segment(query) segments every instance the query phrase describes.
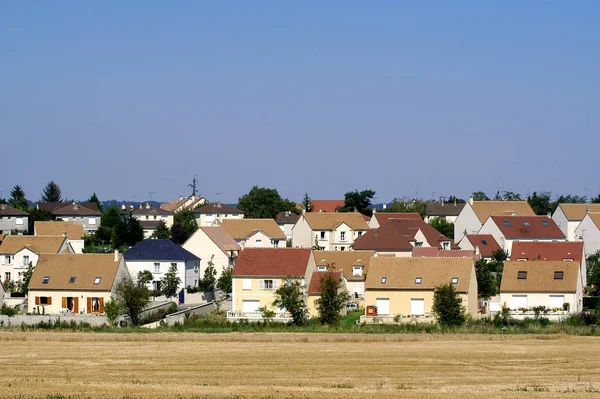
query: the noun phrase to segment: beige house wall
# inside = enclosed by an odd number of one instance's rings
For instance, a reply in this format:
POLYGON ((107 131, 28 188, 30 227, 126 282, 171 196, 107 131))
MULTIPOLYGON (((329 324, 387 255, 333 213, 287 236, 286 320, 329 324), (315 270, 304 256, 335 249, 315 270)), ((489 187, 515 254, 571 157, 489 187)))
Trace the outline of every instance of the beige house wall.
MULTIPOLYGON (((367 290, 366 295, 366 306, 375 306, 378 299, 389 299, 390 309, 389 316, 394 316, 398 314, 405 316, 411 315, 411 299, 424 299, 424 304, 425 314, 432 313, 434 290, 367 290)), ((473 294, 459 293, 463 305, 466 311, 474 316, 477 314, 477 292, 473 294)))
POLYGON ((201 279, 204 275, 204 272, 212 256, 214 255, 213 261, 213 265, 217 273, 217 279, 221 276, 222 272, 228 268, 233 267, 235 258, 237 257, 237 251, 235 251, 233 259, 230 258, 230 254, 224 252, 203 231, 199 229, 182 245, 183 248, 200 258, 200 266, 199 275, 201 279))
POLYGON ((46 291, 42 290, 30 290, 28 294, 28 313, 34 313, 57 314, 63 309, 62 304, 62 298, 70 297, 74 297, 78 298, 78 313, 88 313, 87 307, 88 303, 87 298, 97 297, 98 298, 103 298, 105 306, 111 298, 111 292, 107 291, 78 291, 56 290, 50 290, 46 291), (47 297, 51 298, 51 304, 47 305, 36 305, 35 297, 47 297))
MULTIPOLYGON (((260 307, 265 306, 270 309, 276 310, 276 306, 273 306, 273 302, 276 298, 275 291, 282 285, 285 280, 285 278, 264 276, 265 277, 233 277, 232 282, 232 311, 242 311, 243 307, 242 305, 244 300, 256 300, 260 301, 260 307), (276 288, 272 289, 260 289, 260 280, 272 280, 277 282, 276 288), (251 289, 243 289, 243 280, 249 280, 251 289)), ((303 279, 301 282, 306 290, 306 280, 303 279)))
POLYGON ((219 226, 224 219, 244 219, 244 214, 219 213, 196 213, 196 220, 199 227, 206 227, 219 226))
POLYGON ((295 248, 310 248, 314 246, 315 238, 315 234, 307 222, 305 217, 302 214, 300 218, 297 222, 292 229, 292 246, 295 248))

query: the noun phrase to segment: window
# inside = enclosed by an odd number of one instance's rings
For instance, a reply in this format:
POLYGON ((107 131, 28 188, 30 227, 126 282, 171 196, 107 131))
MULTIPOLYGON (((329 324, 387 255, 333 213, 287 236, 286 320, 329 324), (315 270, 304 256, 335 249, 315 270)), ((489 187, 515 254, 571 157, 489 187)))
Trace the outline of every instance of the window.
POLYGON ((488 244, 487 240, 481 240, 482 245, 488 245, 488 244))
POLYGON ((364 232, 360 231, 358 233, 358 237, 361 237, 363 233, 364 232))
POLYGON ((6 261, 3 263, 8 264, 12 264, 12 259, 13 259, 12 255, 5 255, 4 261, 6 261))
POLYGON ((154 273, 160 273, 160 263, 154 263, 154 273))
POLYGON ((527 271, 518 271, 518 273, 517 278, 520 279, 526 279, 527 277, 527 271))
POLYGON ((145 215, 145 219, 148 220, 149 219, 149 215, 145 215))
POLYGON ((66 222, 70 221, 69 220, 69 218, 67 217, 62 217, 62 220, 66 222))
POLYGON ((70 277, 69 282, 69 284, 71 284, 75 283, 76 279, 76 277, 74 276, 72 277, 70 277))
POLYGON ((177 263, 171 263, 171 267, 176 269, 177 267, 177 263))
POLYGON ((454 284, 458 284, 458 279, 457 277, 453 277, 451 280, 451 283, 454 284))
POLYGON ((523 225, 526 226, 530 226, 530 223, 527 221, 523 221, 523 225))
POLYGON ((90 304, 91 306, 90 311, 95 313, 102 312, 103 312, 103 298, 95 297, 91 297, 93 298, 90 298, 91 303, 90 304))
POLYGON ((327 271, 327 266, 320 265, 317 267, 317 271, 327 271))
POLYGON ((100 284, 101 280, 101 277, 96 277, 94 280, 94 284, 96 285, 100 284))
POLYGON ((51 304, 51 298, 49 297, 38 297, 39 299, 39 303, 35 303, 38 304, 47 305, 51 304))
POLYGON ((415 247, 421 247, 423 246, 423 242, 417 241, 415 243, 415 247))
POLYGON ((252 286, 252 281, 249 279, 245 279, 243 280, 242 281, 242 290, 251 290, 252 286))
POLYGON ((554 280, 563 280, 564 274, 564 272, 562 271, 555 271, 554 274, 554 280))
POLYGON ((450 246, 450 243, 448 242, 444 242, 442 243, 443 247, 444 250, 448 250, 450 246))
POLYGON ((361 276, 362 274, 362 267, 360 266, 353 266, 353 276, 361 276))
POLYGON ((21 280, 23 275, 23 272, 18 272, 18 280, 21 280))
POLYGON ((387 279, 386 277, 382 277, 381 280, 381 284, 386 284, 387 280, 387 279))
POLYGON ((413 315, 424 315, 425 311, 424 300, 424 298, 411 298, 410 301, 410 314, 413 315))
POLYGON ((94 217, 90 217, 88 221, 89 225, 96 225, 96 218, 94 217))
POLYGON ((342 231, 341 233, 340 231, 340 241, 345 241, 346 239, 346 232, 342 231))
POLYGON ((340 249, 340 251, 345 251, 345 246, 341 246, 340 249))
POLYGON ((275 240, 273 241, 274 245, 274 248, 279 248, 279 240, 275 240))
POLYGON ((511 226, 510 221, 506 220, 504 220, 503 223, 505 226, 511 226))
POLYGON ((30 261, 28 255, 24 255, 22 258, 22 265, 24 266, 28 266, 30 261))
POLYGON ((261 239, 257 239, 256 242, 256 246, 257 248, 261 248, 262 246, 262 241, 261 239))
POLYGON ((11 272, 5 272, 4 277, 5 280, 10 281, 11 279, 11 272))
POLYGON ((42 283, 43 284, 48 284, 50 278, 49 276, 45 276, 44 278, 43 276, 42 283))
POLYGON ((422 282, 422 278, 420 277, 416 277, 415 280, 415 284, 421 284, 422 282))
POLYGON ((276 290, 277 288, 277 282, 274 280, 268 279, 270 280, 260 280, 259 284, 259 288, 262 290, 276 290))
POLYGON ((390 313, 390 299, 388 298, 376 298, 377 313, 380 315, 389 315, 390 313))
POLYGON ((23 225, 23 218, 21 217, 16 217, 16 225, 23 225))
POLYGON ((545 226, 549 226, 550 225, 549 222, 544 220, 543 222, 542 220, 542 224, 545 226))
POLYGON ((153 290, 156 291, 160 291, 161 289, 161 281, 154 281, 152 282, 153 288, 153 290))
POLYGON ((321 231, 320 234, 320 238, 321 240, 325 240, 326 238, 326 233, 325 231, 321 231))

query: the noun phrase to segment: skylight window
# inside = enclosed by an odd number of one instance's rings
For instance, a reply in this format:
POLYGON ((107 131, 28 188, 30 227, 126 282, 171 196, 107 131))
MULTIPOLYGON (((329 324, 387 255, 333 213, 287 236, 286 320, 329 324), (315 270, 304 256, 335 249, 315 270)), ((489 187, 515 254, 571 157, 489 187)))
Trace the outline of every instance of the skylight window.
POLYGON ((95 286, 96 285, 100 284, 101 278, 102 277, 96 277, 94 281, 95 286))
POLYGON ((510 222, 511 221, 505 220, 503 222, 505 226, 509 226, 511 225, 510 222))
POLYGON ((387 280, 387 279, 386 277, 382 277, 381 280, 381 284, 386 284, 387 280))
POLYGON ((458 277, 454 277, 451 279, 451 283, 454 284, 458 284, 458 277))
POLYGON ((45 276, 42 281, 42 284, 48 284, 50 278, 49 276, 45 276))
POLYGON ((563 280, 564 276, 564 272, 562 271, 555 271, 554 274, 554 279, 557 280, 563 280))
POLYGON ((523 221, 523 225, 526 226, 530 226, 530 223, 527 221, 523 221))
POLYGON ((70 277, 69 282, 69 284, 71 284, 75 283, 76 279, 76 277, 70 277))
POLYGON ((543 223, 542 224, 545 226, 550 226, 549 222, 545 220, 541 222, 543 223))
POLYGON ((527 279, 527 271, 518 271, 518 273, 517 278, 520 279, 527 279))
POLYGON ((421 284, 422 280, 422 278, 420 277, 416 277, 415 282, 415 284, 421 284))
POLYGON ((488 244, 487 240, 481 240, 481 243, 484 245, 488 245, 488 244))

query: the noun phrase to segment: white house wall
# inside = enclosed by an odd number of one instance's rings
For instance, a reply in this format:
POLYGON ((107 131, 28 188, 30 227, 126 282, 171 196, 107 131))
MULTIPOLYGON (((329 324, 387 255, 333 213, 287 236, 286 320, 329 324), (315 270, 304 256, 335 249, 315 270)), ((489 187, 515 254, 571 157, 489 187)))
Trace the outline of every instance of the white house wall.
POLYGON ((600 250, 600 231, 598 228, 589 216, 586 216, 582 221, 575 231, 575 236, 579 238, 580 236, 583 238, 584 244, 585 253, 586 257, 593 254, 599 250, 600 250))
POLYGON ((466 234, 475 234, 481 229, 482 225, 474 211, 469 203, 467 203, 462 210, 458 216, 455 221, 454 230, 454 242, 457 243, 464 237, 466 230, 466 234))

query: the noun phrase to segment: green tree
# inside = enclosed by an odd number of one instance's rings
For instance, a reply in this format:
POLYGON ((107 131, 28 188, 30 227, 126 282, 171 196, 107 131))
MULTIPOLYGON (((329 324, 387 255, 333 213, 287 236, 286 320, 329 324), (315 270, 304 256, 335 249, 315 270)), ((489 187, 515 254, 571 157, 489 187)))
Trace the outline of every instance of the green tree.
POLYGON ((178 275, 177 263, 172 263, 168 271, 163 278, 161 282, 161 290, 162 294, 168 298, 171 298, 177 295, 178 291, 178 288, 181 283, 181 279, 178 275))
POLYGON ((472 195, 471 195, 474 201, 487 201, 491 199, 482 191, 475 191, 477 192, 473 192, 472 195))
POLYGON ((534 191, 532 195, 528 197, 527 201, 531 208, 532 208, 536 215, 546 215, 552 212, 551 197, 551 192, 542 191, 539 195, 534 191))
POLYGON ((396 213, 419 213, 423 218, 426 214, 427 210, 427 205, 424 201, 416 199, 408 201, 409 200, 398 198, 393 198, 392 202, 388 208, 386 208, 385 212, 396 213))
POLYGON ((222 273, 217 282, 217 288, 222 291, 229 295, 230 294, 232 293, 232 268, 226 268, 222 273))
POLYGON ((357 191, 359 190, 350 191, 345 193, 345 202, 343 207, 338 209, 338 212, 352 212, 357 211, 364 215, 368 216, 372 216, 373 211, 371 208, 371 201, 376 193, 374 190, 368 190, 357 191))
POLYGON ((497 294, 497 285, 493 275, 490 270, 488 262, 483 259, 479 259, 475 264, 476 276, 478 287, 478 298, 489 298, 497 294))
POLYGON ((116 322, 120 313, 121 309, 118 302, 111 298, 111 300, 104 304, 104 311, 109 321, 109 324, 114 327, 116 324, 116 322))
POLYGON ((144 240, 144 231, 139 220, 130 214, 125 221, 126 228, 125 243, 126 245, 133 246, 138 243, 144 240))
POLYGON ((60 187, 54 181, 50 181, 44 188, 41 198, 41 202, 61 202, 62 198, 62 193, 60 187))
POLYGON ((28 201, 25 195, 24 191, 20 185, 15 185, 13 189, 12 189, 10 193, 10 197, 8 203, 13 207, 23 211, 26 211, 28 207, 28 201))
POLYGON ((171 235, 171 231, 163 220, 160 220, 156 228, 151 237, 153 238, 160 239, 170 239, 171 235))
POLYGON ((26 271, 24 272, 23 272, 21 281, 19 285, 19 292, 24 293, 22 294, 27 294, 29 285, 33 272, 33 267, 32 262, 30 262, 26 271))
POLYGON ((192 210, 186 209, 175 213, 174 219, 174 223, 171 229, 171 237, 174 242, 180 245, 184 243, 198 228, 198 226, 195 215, 192 210))
POLYGON ((502 195, 502 199, 505 201, 521 201, 522 199, 520 195, 520 194, 509 191, 504 191, 502 195))
POLYGON ((121 215, 119 209, 113 206, 104 211, 101 217, 101 225, 110 229, 114 227, 122 221, 121 215))
POLYGON ((208 261, 207 266, 204 272, 203 278, 199 281, 199 288, 206 292, 213 292, 215 289, 217 271, 216 271, 213 260, 215 255, 212 255, 210 260, 208 261))
POLYGON ((599 195, 595 197, 591 197, 590 202, 593 203, 600 203, 600 194, 597 194, 599 195))
POLYGON ((277 289, 275 293, 277 297, 274 301, 273 305, 283 309, 290 313, 292 317, 292 323, 296 325, 303 325, 306 321, 306 306, 301 286, 300 279, 292 276, 288 276, 282 285, 277 289))
POLYGON ((457 198, 456 196, 452 195, 451 195, 447 198, 449 199, 445 202, 453 204, 454 203, 460 204, 461 203, 465 203, 467 202, 463 199, 457 198))
POLYGON ((142 312, 149 302, 151 293, 147 286, 147 275, 140 273, 135 281, 124 279, 119 282, 116 289, 116 297, 120 307, 129 317, 133 325, 138 326, 141 321, 141 314, 142 312))
POLYGON ((452 239, 454 238, 454 223, 444 220, 438 217, 435 217, 431 219, 429 224, 439 232, 445 236, 452 239))
POLYGON ((452 284, 449 283, 435 288, 433 301, 432 312, 436 315, 438 323, 445 326, 460 326, 466 321, 464 308, 461 304, 461 299, 459 295, 452 284))
POLYGON ((488 263, 488 267, 491 273, 495 276, 496 286, 496 291, 499 291, 502 279, 503 273, 504 262, 508 259, 509 254, 505 251, 501 249, 492 252, 492 259, 488 263))
POLYGON ((493 199, 495 201, 502 201, 503 199, 502 195, 501 195, 500 191, 497 191, 496 194, 493 199))
POLYGON ((276 189, 254 186, 248 193, 238 199, 237 208, 243 210, 246 218, 275 218, 278 213, 288 211, 295 213, 299 213, 295 203, 290 200, 282 198, 276 189))
POLYGON ((305 191, 305 194, 302 201, 303 209, 307 212, 312 212, 312 206, 311 199, 305 191))
POLYGON ((28 230, 31 235, 34 231, 34 226, 36 221, 50 221, 55 220, 51 212, 46 210, 35 208, 37 207, 31 207, 26 211, 29 213, 28 224, 28 230))
POLYGON ((349 297, 346 291, 341 289, 341 278, 336 278, 335 268, 331 265, 326 272, 314 273, 313 278, 321 278, 320 296, 315 302, 316 308, 319 314, 321 324, 333 325, 339 323, 341 316, 341 312, 345 307, 349 297))
POLYGON ((92 202, 96 203, 97 206, 99 211, 102 212, 103 210, 102 204, 97 196, 95 192, 94 192, 88 200, 88 202, 92 202))
POLYGON ((600 295, 600 251, 598 251, 591 255, 586 258, 587 272, 588 294, 594 296, 600 295))

